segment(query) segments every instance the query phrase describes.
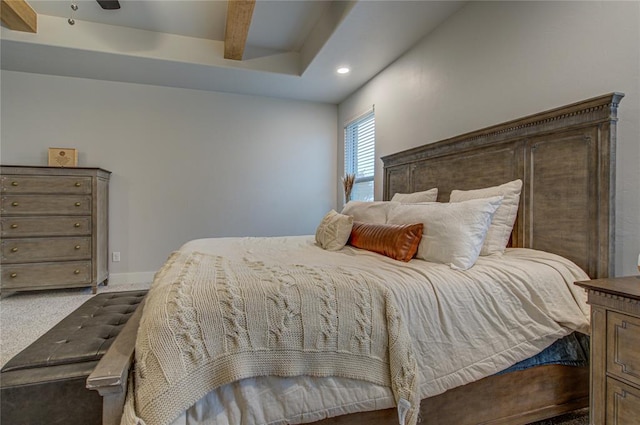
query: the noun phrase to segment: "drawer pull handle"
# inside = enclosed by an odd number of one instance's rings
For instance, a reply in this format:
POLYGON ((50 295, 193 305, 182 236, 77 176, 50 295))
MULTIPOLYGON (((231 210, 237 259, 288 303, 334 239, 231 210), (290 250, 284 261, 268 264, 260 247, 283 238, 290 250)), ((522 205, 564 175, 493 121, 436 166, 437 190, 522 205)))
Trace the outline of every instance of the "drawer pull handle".
POLYGON ((17 273, 11 273, 10 276, 11 278, 15 278, 17 277, 17 273))
POLYGON ((18 251, 18 249, 19 248, 15 247, 11 249, 11 252, 15 252, 14 253, 18 251))
POLYGON ((75 223, 74 226, 75 228, 79 228, 80 227, 80 223, 75 223))
POLYGON ((11 224, 10 228, 11 227, 13 229, 14 229, 18 228, 18 224, 11 224))
POLYGON ((75 187, 80 187, 81 185, 81 183, 80 182, 76 182, 75 185, 75 187))
POLYGON ((75 205, 77 207, 78 207, 82 204, 80 202, 76 202, 75 205))
POLYGON ((80 274, 80 270, 79 269, 75 269, 77 270, 74 270, 74 274, 80 274))
POLYGON ((13 186, 17 186, 20 184, 16 181, 14 181, 10 184, 13 186))
POLYGON ((20 206, 19 205, 19 203, 17 202, 12 202, 11 206, 12 205, 14 207, 20 206))
POLYGON ((78 250, 82 247, 80 245, 76 245, 74 248, 77 250, 78 250))

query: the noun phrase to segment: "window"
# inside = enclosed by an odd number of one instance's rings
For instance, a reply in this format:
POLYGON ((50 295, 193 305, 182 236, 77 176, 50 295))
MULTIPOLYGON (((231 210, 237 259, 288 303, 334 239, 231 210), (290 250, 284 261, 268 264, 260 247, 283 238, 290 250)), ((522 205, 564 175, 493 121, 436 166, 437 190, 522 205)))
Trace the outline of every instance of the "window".
POLYGON ((355 179, 351 194, 351 200, 369 201, 373 201, 374 197, 375 144, 375 126, 374 109, 362 116, 347 124, 345 128, 345 173, 351 174, 355 174, 355 179))

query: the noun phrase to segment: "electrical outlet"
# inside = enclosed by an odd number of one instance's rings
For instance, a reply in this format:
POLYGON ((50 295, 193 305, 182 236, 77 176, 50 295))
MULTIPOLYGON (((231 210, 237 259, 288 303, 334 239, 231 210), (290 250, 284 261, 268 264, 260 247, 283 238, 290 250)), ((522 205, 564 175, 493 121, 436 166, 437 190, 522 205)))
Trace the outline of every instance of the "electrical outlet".
POLYGON ((114 251, 112 254, 112 261, 115 262, 119 262, 120 260, 120 252, 114 251))

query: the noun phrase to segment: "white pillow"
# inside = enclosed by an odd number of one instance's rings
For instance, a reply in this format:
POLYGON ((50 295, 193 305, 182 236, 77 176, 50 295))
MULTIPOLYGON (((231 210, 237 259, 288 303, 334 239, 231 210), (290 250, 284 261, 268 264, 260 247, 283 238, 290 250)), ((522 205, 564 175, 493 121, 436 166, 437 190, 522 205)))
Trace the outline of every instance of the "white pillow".
POLYGON ((458 190, 452 190, 450 197, 450 202, 456 202, 465 201, 473 199, 486 198, 494 196, 503 196, 502 203, 494 215, 491 225, 487 233, 480 255, 502 254, 507 246, 517 214, 522 186, 522 180, 518 179, 501 185, 482 189, 464 191, 458 190))
POLYGON ((323 218, 316 231, 315 240, 324 250, 335 251, 342 249, 346 244, 350 236, 353 224, 353 217, 337 213, 335 210, 331 210, 323 218))
POLYGON ((419 245, 416 257, 427 261, 448 264, 452 269, 461 270, 466 270, 474 265, 478 257, 493 216, 502 201, 501 196, 454 203, 447 203, 401 204, 392 210, 389 217, 388 224, 399 224, 424 223, 423 238, 419 245))
POLYGON ((426 191, 417 192, 411 193, 395 193, 392 198, 391 201, 406 203, 435 202, 437 200, 438 190, 437 188, 433 188, 426 191))
POLYGON ((341 214, 352 216, 354 221, 377 224, 386 224, 388 213, 401 203, 388 201, 373 201, 369 202, 363 201, 349 201, 344 207, 341 214))

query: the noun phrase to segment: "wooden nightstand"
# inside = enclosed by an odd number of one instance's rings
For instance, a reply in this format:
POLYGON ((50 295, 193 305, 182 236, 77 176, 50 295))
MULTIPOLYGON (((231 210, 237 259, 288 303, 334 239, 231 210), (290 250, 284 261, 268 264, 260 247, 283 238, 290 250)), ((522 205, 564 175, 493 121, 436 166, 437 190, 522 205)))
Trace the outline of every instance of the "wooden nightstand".
POLYGON ((588 301, 591 306, 591 361, 590 420, 591 425, 636 425, 640 423, 640 276, 579 281, 575 283, 588 290, 588 301))

